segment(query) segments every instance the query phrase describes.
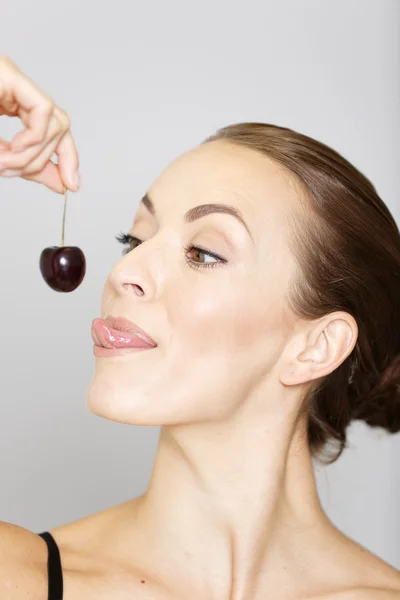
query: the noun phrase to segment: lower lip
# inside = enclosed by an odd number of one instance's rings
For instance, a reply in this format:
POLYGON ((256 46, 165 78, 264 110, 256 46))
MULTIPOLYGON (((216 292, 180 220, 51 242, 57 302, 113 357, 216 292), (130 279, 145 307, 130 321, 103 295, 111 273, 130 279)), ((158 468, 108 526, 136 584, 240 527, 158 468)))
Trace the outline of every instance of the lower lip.
POLYGON ((139 352, 153 349, 152 347, 146 348, 106 348, 99 346, 95 344, 93 347, 93 352, 94 356, 99 357, 110 357, 121 356, 139 352))

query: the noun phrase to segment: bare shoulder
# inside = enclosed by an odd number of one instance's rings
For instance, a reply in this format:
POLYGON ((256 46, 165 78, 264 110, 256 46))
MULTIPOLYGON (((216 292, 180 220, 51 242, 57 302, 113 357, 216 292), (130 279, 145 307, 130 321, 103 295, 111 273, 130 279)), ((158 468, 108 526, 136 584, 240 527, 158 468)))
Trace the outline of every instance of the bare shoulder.
POLYGON ((400 600, 400 571, 395 568, 373 553, 363 548, 366 559, 364 563, 364 583, 360 585, 357 589, 349 590, 346 595, 337 599, 338 600, 400 600))
POLYGON ((382 600, 400 600, 400 571, 372 552, 362 546, 358 545, 361 549, 361 551, 365 558, 362 564, 363 566, 361 573, 364 577, 364 581, 360 588, 357 592, 359 596, 354 596, 355 600, 371 599, 382 600))
POLYGON ((372 553, 364 549, 364 551, 370 560, 366 560, 364 564, 364 583, 359 582, 359 584, 355 586, 336 594, 329 595, 323 598, 314 600, 400 600, 400 571, 399 571, 372 553))
POLYGON ((306 600, 400 600, 400 573, 397 582, 393 582, 389 585, 383 584, 382 587, 370 586, 363 587, 359 586, 353 587, 339 591, 327 593, 322 595, 314 596, 306 600))
POLYGON ((367 587, 363 588, 357 588, 331 595, 313 599, 314 600, 400 600, 400 586, 398 589, 392 588, 380 588, 367 587))
POLYGON ((329 539, 329 543, 325 547, 329 549, 324 559, 326 570, 323 570, 327 584, 327 589, 325 593, 311 598, 308 600, 400 600, 400 571, 363 545, 350 538, 341 531, 335 528, 334 532, 329 539))
POLYGON ((39 536, 24 528, 0 521, 0 600, 34 600, 46 597, 47 591, 47 547, 44 541, 39 536))

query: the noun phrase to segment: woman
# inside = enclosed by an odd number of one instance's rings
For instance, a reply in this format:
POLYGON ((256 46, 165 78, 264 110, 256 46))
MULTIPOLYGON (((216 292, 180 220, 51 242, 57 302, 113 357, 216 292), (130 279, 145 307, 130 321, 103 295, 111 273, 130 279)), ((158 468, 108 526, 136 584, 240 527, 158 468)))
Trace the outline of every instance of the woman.
MULTIPOLYGON (((261 124, 238 124, 224 129, 168 166, 144 196, 129 233, 120 237, 127 250, 111 272, 104 288, 100 315, 92 327, 96 368, 87 396, 90 411, 108 419, 136 425, 161 425, 160 441, 149 486, 142 496, 41 535, 4 522, 1 528, 0 598, 15 599, 49 599, 244 600, 335 600, 400 598, 400 573, 338 530, 324 513, 318 497, 311 458, 325 456, 331 445, 330 460, 336 460, 345 446, 347 425, 355 418, 396 433, 400 428, 399 392, 400 374, 400 236, 397 224, 369 181, 336 152, 316 141, 287 129, 261 124), (151 341, 141 349, 126 348, 129 334, 118 335, 111 327, 116 317, 132 320, 151 341)), ((13 174, 42 183, 61 194, 65 186, 75 192, 78 159, 67 116, 9 60, 2 58, 0 74, 2 111, 20 117, 27 128, 1 149, 2 176, 13 174), (59 155, 58 167, 49 161, 54 151, 59 155)))

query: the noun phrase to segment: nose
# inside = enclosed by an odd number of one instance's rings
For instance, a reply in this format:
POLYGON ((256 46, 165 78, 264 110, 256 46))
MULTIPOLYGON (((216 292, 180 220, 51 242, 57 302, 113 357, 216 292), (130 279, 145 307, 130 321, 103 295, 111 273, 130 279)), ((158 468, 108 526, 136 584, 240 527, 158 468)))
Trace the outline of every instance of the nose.
POLYGON ((132 260, 130 255, 126 255, 123 259, 118 262, 113 268, 109 276, 109 280, 116 290, 118 294, 126 296, 152 298, 154 291, 154 283, 148 273, 143 266, 139 266, 138 260, 132 260))

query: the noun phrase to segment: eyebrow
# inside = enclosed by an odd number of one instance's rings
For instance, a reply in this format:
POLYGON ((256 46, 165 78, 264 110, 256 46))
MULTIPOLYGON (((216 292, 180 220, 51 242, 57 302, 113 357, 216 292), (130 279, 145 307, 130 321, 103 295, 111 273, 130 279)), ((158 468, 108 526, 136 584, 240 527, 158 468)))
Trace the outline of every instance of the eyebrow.
MULTIPOLYGON (((251 232, 239 210, 235 207, 230 205, 224 204, 209 203, 196 206, 190 209, 185 213, 184 218, 185 223, 191 223, 207 215, 215 213, 223 213, 228 214, 236 218, 245 228, 254 244, 254 241, 251 232)), ((147 209, 151 215, 156 216, 156 211, 154 205, 147 192, 142 199, 141 202, 147 209)))

